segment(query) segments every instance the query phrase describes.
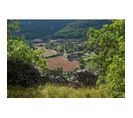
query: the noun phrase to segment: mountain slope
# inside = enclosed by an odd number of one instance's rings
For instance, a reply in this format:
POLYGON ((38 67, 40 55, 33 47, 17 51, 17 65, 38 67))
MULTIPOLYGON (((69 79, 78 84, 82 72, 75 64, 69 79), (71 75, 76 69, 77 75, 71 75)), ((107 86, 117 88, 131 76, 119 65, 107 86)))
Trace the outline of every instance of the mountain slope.
POLYGON ((97 29, 101 28, 104 24, 108 24, 112 22, 108 20, 20 20, 20 27, 21 31, 16 35, 25 35, 25 36, 27 40, 31 40, 40 38, 46 40, 44 39, 53 38, 63 38, 63 39, 85 38, 87 30, 91 27, 97 28, 97 29))
POLYGON ((30 40, 38 38, 43 38, 51 36, 51 35, 61 29, 67 25, 71 22, 73 21, 71 20, 20 20, 20 27, 21 31, 17 34, 20 35, 24 34, 25 35, 27 40, 30 40))
POLYGON ((54 37, 61 38, 78 38, 85 37, 86 35, 87 30, 91 27, 98 29, 103 27, 102 26, 105 24, 108 24, 112 22, 108 20, 75 20, 77 21, 73 21, 73 22, 68 24, 67 26, 55 33, 54 32, 54 37))

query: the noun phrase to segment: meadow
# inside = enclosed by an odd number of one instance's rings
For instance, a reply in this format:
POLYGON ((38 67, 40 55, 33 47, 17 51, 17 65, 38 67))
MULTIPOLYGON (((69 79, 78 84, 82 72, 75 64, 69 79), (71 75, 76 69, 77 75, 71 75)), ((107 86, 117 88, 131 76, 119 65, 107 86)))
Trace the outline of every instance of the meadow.
POLYGON ((103 86, 99 86, 83 88, 76 89, 72 87, 66 86, 60 86, 48 83, 46 85, 42 85, 29 88, 25 88, 20 86, 9 86, 8 89, 8 98, 15 98, 13 97, 18 98, 107 98, 124 97, 124 93, 122 93, 118 95, 117 92, 118 91, 112 91, 111 88, 109 92, 109 88, 105 85, 103 86))

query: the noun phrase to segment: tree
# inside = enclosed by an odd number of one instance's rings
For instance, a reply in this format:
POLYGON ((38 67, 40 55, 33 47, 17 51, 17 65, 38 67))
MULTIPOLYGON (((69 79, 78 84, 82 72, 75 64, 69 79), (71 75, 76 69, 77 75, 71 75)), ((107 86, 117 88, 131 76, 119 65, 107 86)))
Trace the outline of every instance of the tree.
MULTIPOLYGON (((46 51, 43 49, 37 50, 33 50, 26 41, 22 35, 22 37, 18 37, 13 35, 14 32, 19 30, 19 23, 18 21, 10 20, 7 23, 7 54, 8 64, 12 64, 12 66, 8 66, 8 73, 10 69, 10 73, 15 72, 13 77, 13 74, 11 79, 11 77, 8 77, 8 82, 12 80, 12 77, 14 80, 12 81, 16 81, 17 84, 17 81, 21 81, 21 80, 23 77, 18 76, 16 76, 21 78, 15 78, 17 73, 17 71, 16 71, 11 70, 16 68, 21 71, 23 74, 22 76, 24 76, 24 73, 22 72, 27 72, 26 73, 28 77, 28 70, 26 71, 24 65, 32 69, 30 70, 37 69, 40 73, 44 73, 47 67, 46 59, 43 57, 43 53, 46 51), (12 67, 14 64, 14 66, 21 65, 20 68, 20 69, 17 68, 19 67, 12 67)), ((29 78, 27 79, 33 79, 33 77, 29 78)), ((25 76, 24 80, 26 78, 25 76)))
POLYGON ((114 91, 115 91, 113 96, 118 97, 116 96, 121 96, 125 91, 125 21, 123 20, 113 20, 111 25, 104 25, 102 29, 98 30, 94 29, 90 29, 87 36, 88 36, 88 46, 91 51, 95 52, 96 55, 95 55, 91 61, 91 62, 95 68, 99 70, 100 74, 98 83, 104 83, 108 84, 110 89, 114 91))

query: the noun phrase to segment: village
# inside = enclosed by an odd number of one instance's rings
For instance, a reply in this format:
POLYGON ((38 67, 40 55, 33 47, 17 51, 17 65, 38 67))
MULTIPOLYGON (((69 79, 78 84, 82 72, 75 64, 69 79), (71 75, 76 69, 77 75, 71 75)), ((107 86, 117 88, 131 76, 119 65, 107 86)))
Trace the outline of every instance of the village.
POLYGON ((63 72, 72 72, 78 69, 80 69, 80 60, 82 57, 86 57, 88 56, 90 52, 85 50, 86 49, 85 47, 86 45, 83 40, 65 40, 65 41, 61 39, 55 40, 50 39, 45 41, 44 41, 40 39, 36 39, 34 40, 33 41, 33 47, 34 49, 38 49, 44 47, 46 48, 46 52, 44 53, 44 57, 46 58, 48 65, 48 70, 55 70, 59 68, 62 68, 63 70, 63 72))

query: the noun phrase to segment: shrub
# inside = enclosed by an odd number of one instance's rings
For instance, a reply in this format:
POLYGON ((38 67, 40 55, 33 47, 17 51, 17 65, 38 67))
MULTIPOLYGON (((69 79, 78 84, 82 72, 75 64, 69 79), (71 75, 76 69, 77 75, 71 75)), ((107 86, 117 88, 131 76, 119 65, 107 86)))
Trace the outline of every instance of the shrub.
POLYGON ((38 81, 40 77, 40 74, 44 73, 47 67, 46 59, 43 57, 43 53, 46 51, 43 49, 37 50, 33 50, 29 45, 24 38, 25 37, 19 37, 13 36, 13 34, 19 27, 18 22, 14 21, 8 21, 7 30, 7 48, 8 70, 8 85, 11 84, 18 84, 22 85, 27 86, 27 82, 30 85, 32 85, 38 81))
POLYGON ((125 92, 125 21, 123 20, 114 20, 112 24, 108 25, 104 25, 102 29, 98 30, 94 29, 90 29, 88 33, 88 48, 97 54, 90 60, 93 65, 96 68, 100 71, 100 75, 99 78, 98 83, 107 83, 109 87, 112 91, 114 91, 119 94, 120 92, 120 94, 125 92))
POLYGON ((8 70, 7 68, 8 81, 7 79, 8 85, 20 85, 26 87, 30 87, 36 84, 39 84, 40 82, 40 74, 38 70, 38 69, 35 68, 32 64, 24 62, 24 61, 17 59, 11 59, 13 60, 8 60, 7 62, 7 66, 8 70))

